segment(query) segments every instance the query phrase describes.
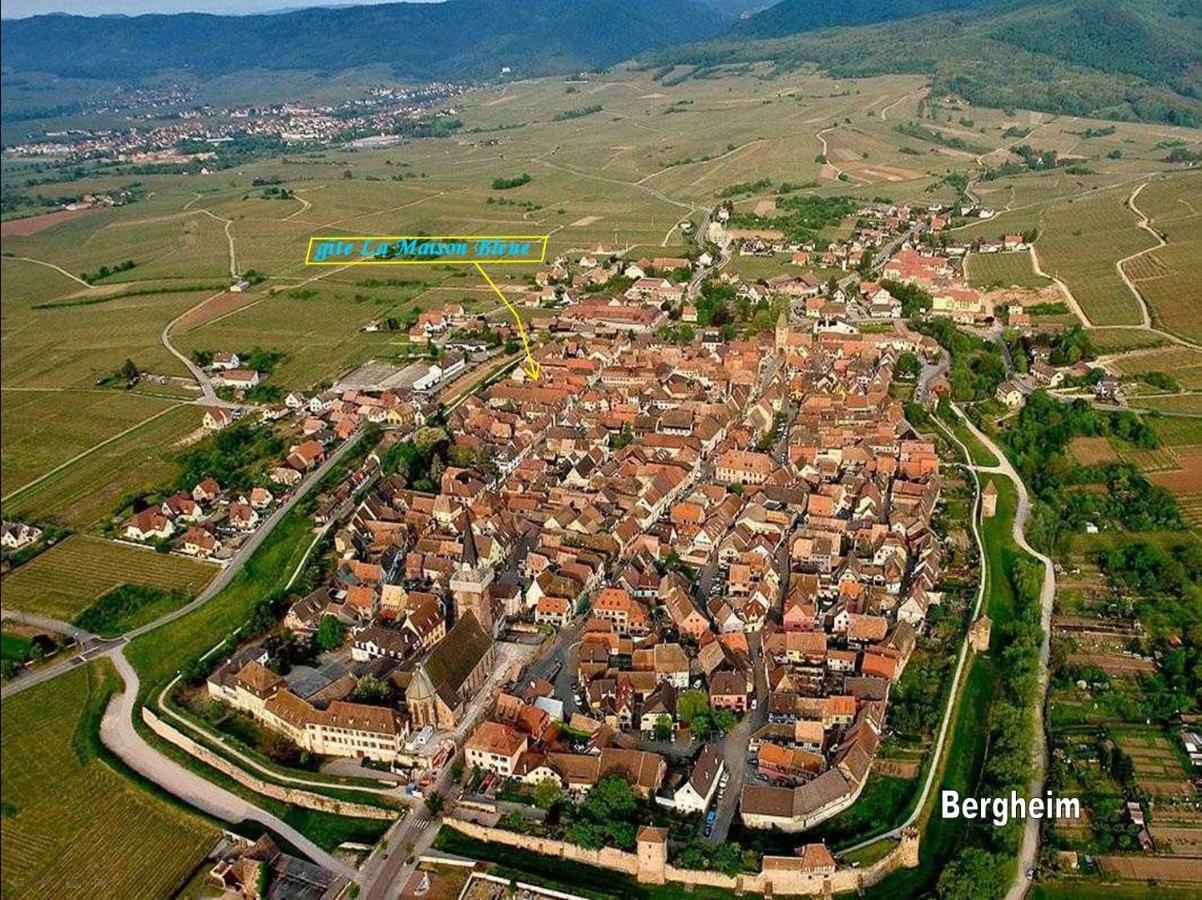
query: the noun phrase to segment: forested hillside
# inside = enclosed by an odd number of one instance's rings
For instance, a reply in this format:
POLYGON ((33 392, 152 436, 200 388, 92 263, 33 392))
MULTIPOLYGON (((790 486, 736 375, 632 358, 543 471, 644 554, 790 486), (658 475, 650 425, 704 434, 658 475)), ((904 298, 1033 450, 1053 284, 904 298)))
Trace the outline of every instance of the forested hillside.
POLYGON ((612 65, 651 48, 714 37, 726 29, 729 17, 690 0, 449 0, 444 3, 396 3, 357 7, 315 8, 271 15, 225 16, 195 14, 91 17, 52 15, 5 21, 0 44, 5 72, 41 72, 63 77, 132 81, 180 71, 209 78, 253 69, 332 72, 379 64, 389 65, 398 78, 464 80, 495 76, 506 66, 516 75, 563 73, 612 65))
POLYGON ((889 4, 862 1, 839 7, 843 18, 874 15, 880 20, 899 10, 929 9, 954 4, 968 8, 854 27, 814 30, 832 17, 810 2, 786 1, 737 25, 731 36, 714 42, 663 51, 653 61, 693 65, 704 71, 726 64, 768 60, 785 69, 814 63, 839 76, 863 76, 899 72, 931 74, 935 92, 956 94, 973 103, 1001 107, 1023 107, 1058 113, 1195 125, 1202 123, 1202 4, 1188 0, 1065 0, 1035 3, 1012 0, 938 0, 889 4), (749 39, 760 34, 784 35, 789 31, 800 32, 766 39, 749 39))

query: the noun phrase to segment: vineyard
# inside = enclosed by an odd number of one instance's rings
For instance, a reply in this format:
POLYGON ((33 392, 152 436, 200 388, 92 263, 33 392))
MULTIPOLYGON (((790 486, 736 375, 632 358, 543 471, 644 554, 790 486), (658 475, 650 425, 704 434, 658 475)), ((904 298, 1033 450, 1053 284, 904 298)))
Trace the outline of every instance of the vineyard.
POLYGON ((86 535, 78 535, 70 538, 17 569, 4 582, 5 607, 70 620, 102 595, 120 584, 134 584, 166 590, 178 590, 192 596, 208 583, 217 571, 213 565, 128 546, 86 535))
POLYGON ((68 898, 120 898, 124 900, 170 896, 186 882, 216 838, 216 829, 131 785, 96 757, 89 736, 79 732, 82 726, 97 728, 104 680, 116 675, 97 662, 5 700, 2 724, 4 814, 0 824, 0 884, 5 897, 68 898))

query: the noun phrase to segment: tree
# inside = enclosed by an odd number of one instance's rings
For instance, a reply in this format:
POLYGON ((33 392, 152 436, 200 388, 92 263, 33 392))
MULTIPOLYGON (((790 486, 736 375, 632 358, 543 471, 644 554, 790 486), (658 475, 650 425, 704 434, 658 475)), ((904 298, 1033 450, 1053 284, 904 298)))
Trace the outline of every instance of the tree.
POLYGON ((625 778, 618 775, 609 775, 599 780, 587 794, 581 805, 584 810, 599 822, 614 818, 627 818, 633 814, 637 807, 637 801, 632 788, 625 778))
POLYGON ((359 680, 349 696, 352 700, 361 702, 390 705, 395 697, 395 691, 390 682, 368 675, 359 680))
POLYGON ((938 895, 959 900, 987 900, 1004 895, 1007 887, 1006 861, 982 849, 970 847, 964 850, 943 870, 938 883, 938 895))
POLYGON ((660 715, 656 720, 654 726, 654 736, 657 741, 665 741, 671 739, 673 730, 671 718, 666 715, 660 715))
POLYGON ((447 432, 441 428, 429 426, 423 426, 414 433, 413 441, 418 451, 424 454, 430 453, 439 445, 448 440, 447 432))
POLYGON ((709 707, 709 698, 706 690, 696 689, 682 691, 677 700, 677 713, 680 720, 691 727, 694 718, 698 715, 708 713, 709 707))
POLYGON ((899 356, 896 366, 896 374, 898 378, 912 379, 916 378, 920 375, 922 368, 922 363, 913 353, 905 352, 899 356))
POLYGON ((440 792, 433 792, 425 797, 425 804, 427 809, 431 814, 436 816, 440 814, 445 804, 445 799, 440 792))
POLYGON ((208 668, 201 659, 192 659, 180 669, 180 674, 185 683, 192 685, 198 685, 205 681, 208 674, 208 668))
POLYGON ((345 630, 341 621, 335 616, 331 614, 325 614, 320 621, 315 638, 317 646, 323 651, 329 651, 341 646, 345 636, 345 630))
POLYGON ((552 778, 547 778, 538 782, 534 787, 532 792, 535 805, 544 810, 548 810, 558 802, 562 796, 560 787, 552 778))
POLYGON ((736 725, 737 721, 736 717, 731 711, 724 709, 712 710, 710 716, 714 726, 718 730, 725 731, 729 731, 736 725))

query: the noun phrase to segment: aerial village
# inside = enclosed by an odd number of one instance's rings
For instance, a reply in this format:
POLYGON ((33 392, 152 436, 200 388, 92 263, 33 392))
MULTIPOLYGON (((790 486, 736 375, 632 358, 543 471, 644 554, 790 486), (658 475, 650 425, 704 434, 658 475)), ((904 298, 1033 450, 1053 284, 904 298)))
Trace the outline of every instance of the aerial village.
MULTIPOLYGON (((248 491, 206 477, 129 517, 120 538, 222 562, 307 478, 318 478, 368 428, 383 435, 353 469, 320 489, 311 514, 331 565, 286 611, 278 634, 222 648, 188 690, 198 699, 250 718, 306 759, 344 760, 344 772, 392 778, 413 798, 445 793, 454 804, 439 821, 481 824, 498 834, 573 839, 547 815, 548 804, 578 804, 599 784, 621 782, 640 803, 639 848, 666 846, 669 833, 721 846, 734 827, 793 837, 794 855, 763 858, 779 878, 824 878, 836 865, 825 844, 804 834, 854 805, 890 732, 890 697, 947 592, 971 582, 972 556, 960 521, 953 540, 944 511, 948 482, 964 497, 963 473, 945 471, 937 445, 907 421, 908 399, 930 407, 948 392, 946 355, 934 339, 912 329, 901 293, 915 285, 932 299, 919 315, 993 328, 997 300, 966 286, 957 248, 938 245, 940 216, 928 210, 866 207, 851 238, 822 247, 765 240, 725 226, 729 208, 719 206, 706 230, 711 249, 692 258, 627 259, 623 248, 597 246, 562 255, 534 275, 524 303, 551 309, 533 353, 539 372, 508 363, 446 407, 441 388, 505 358, 494 337, 513 334, 454 305, 421 313, 408 338, 438 351, 402 366, 370 361, 325 390, 256 406, 227 401, 207 408, 202 427, 220 433, 255 408, 285 448, 248 491), (717 282, 773 311, 775 326, 756 330, 701 325, 684 340, 677 328, 698 321, 706 284, 717 282), (732 257, 766 253, 845 274, 820 280, 803 273, 750 281, 723 271, 732 257), (314 649, 302 659, 284 657, 299 641, 314 649), (902 356, 921 367, 897 381, 902 356)), ((233 352, 217 352, 205 364, 214 382, 239 402, 262 378, 233 352)), ((982 617, 967 630, 972 647, 988 647, 990 622, 982 617)), ((1039 382, 1034 368, 1014 390, 1021 396, 1039 382)), ((945 615, 966 616, 962 593, 945 615)), ((1022 244, 1011 234, 993 249, 1022 244)), ((1021 326, 1021 306, 1004 314, 1021 326)))
MULTIPOLYGON (((431 789, 460 750, 466 767, 457 815, 487 816, 497 798, 528 803, 530 816, 505 819, 519 831, 545 828, 533 797, 541 789, 573 802, 607 779, 621 779, 640 798, 720 843, 737 817, 744 827, 800 834, 850 807, 861 792, 889 726, 890 693, 911 657, 931 609, 942 602, 949 550, 937 527, 945 479, 935 444, 916 436, 891 388, 899 355, 914 354, 932 371, 930 397, 938 396, 940 347, 900 323, 901 304, 876 282, 813 285, 802 276, 738 288, 785 298, 774 329, 746 338, 701 333, 700 340, 675 343, 656 328, 673 310, 683 322, 695 317, 688 272, 716 260, 628 260, 597 247, 537 274, 533 294, 562 304, 549 329, 556 338, 537 348, 538 379, 519 367, 442 414, 418 388, 368 391, 361 380, 312 398, 289 396, 288 405, 313 438, 369 421, 403 433, 441 430, 451 446, 444 458, 415 452, 401 472, 382 471, 373 453, 371 488, 354 504, 346 488, 319 502, 334 527, 335 572, 289 609, 283 623, 292 636, 339 635, 311 664, 280 668, 261 642, 238 647, 212 668, 203 690, 313 755, 345 758, 397 775, 415 796, 431 789), (618 295, 576 302, 573 290, 621 274, 630 286, 618 295), (862 331, 863 319, 890 326, 862 331)), ((952 316, 968 298, 947 260, 910 241, 930 220, 895 211, 834 252, 855 258, 895 241, 881 279, 944 287, 952 316)), ((416 327, 428 341, 448 340, 461 309, 425 314, 416 327)), ((834 861, 821 843, 807 844, 791 864, 824 871, 834 861)), ((755 244, 728 238, 719 243, 726 258, 755 244)))

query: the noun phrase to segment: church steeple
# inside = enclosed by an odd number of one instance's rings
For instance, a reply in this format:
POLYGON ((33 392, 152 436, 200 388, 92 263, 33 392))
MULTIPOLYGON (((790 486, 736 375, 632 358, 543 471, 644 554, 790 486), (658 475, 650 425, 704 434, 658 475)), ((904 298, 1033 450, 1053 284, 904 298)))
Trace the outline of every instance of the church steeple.
POLYGON ((790 329, 787 309, 782 309, 777 322, 775 332, 775 347, 778 352, 782 352, 786 350, 790 342, 790 329))
POLYGON ((479 558, 474 536, 474 531, 470 515, 468 514, 463 543, 463 548, 461 560, 461 566, 465 569, 475 569, 479 564, 479 558))
POLYGON ((463 534, 461 559, 457 571, 451 574, 450 586, 455 604, 457 620, 468 611, 472 612, 482 627, 491 632, 494 626, 489 588, 494 576, 492 569, 480 559, 471 517, 468 512, 463 534))

